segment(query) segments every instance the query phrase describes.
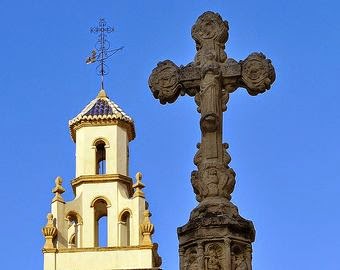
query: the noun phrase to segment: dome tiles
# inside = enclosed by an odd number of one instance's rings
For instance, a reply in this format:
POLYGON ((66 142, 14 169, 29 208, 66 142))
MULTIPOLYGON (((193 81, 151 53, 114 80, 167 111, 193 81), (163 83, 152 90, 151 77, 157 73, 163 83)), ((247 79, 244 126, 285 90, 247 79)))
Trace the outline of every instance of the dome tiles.
POLYGON ((69 121, 69 125, 71 136, 74 142, 76 141, 76 130, 84 126, 112 125, 118 125, 126 128, 128 133, 129 141, 133 140, 135 137, 135 131, 133 119, 124 112, 119 106, 109 99, 104 90, 102 89, 98 94, 96 98, 91 101, 78 115, 69 121))

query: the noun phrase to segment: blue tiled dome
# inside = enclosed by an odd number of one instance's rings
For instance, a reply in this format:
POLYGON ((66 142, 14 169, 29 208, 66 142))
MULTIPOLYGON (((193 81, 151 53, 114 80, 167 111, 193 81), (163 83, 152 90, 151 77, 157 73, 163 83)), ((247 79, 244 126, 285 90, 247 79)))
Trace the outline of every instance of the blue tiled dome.
POLYGON ((135 139, 135 134, 134 123, 131 117, 126 114, 120 107, 108 98, 104 90, 100 90, 98 96, 93 100, 74 118, 69 121, 69 125, 71 133, 72 138, 75 142, 75 132, 77 128, 80 124, 85 123, 90 123, 98 125, 108 125, 117 124, 117 119, 119 123, 125 123, 128 129, 129 133, 129 140, 135 139))
POLYGON ((94 105, 85 115, 93 115, 91 116, 98 115, 113 115, 113 111, 112 108, 107 100, 102 99, 98 99, 94 105))

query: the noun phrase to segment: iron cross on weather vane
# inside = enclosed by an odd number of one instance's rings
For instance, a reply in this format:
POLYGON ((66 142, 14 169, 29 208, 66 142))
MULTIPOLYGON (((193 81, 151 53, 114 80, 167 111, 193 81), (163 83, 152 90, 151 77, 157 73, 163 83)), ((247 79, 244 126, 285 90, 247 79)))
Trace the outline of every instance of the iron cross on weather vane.
POLYGON ((95 45, 95 49, 93 50, 91 55, 86 60, 86 64, 91 64, 97 62, 98 64, 96 69, 99 76, 101 76, 101 89, 104 89, 104 76, 108 74, 109 70, 105 62, 109 58, 114 54, 119 51, 123 49, 123 47, 112 49, 110 47, 110 42, 106 38, 108 34, 113 32, 114 28, 107 25, 105 19, 101 18, 97 27, 92 27, 89 32, 93 33, 98 34, 98 39, 95 45))
POLYGON ((220 206, 229 202, 235 183, 235 172, 228 165, 231 159, 227 151, 228 143, 222 143, 223 112, 226 111, 229 94, 233 92, 239 87, 243 87, 253 96, 265 92, 275 80, 275 72, 270 60, 261 53, 252 53, 245 60, 237 62, 233 58, 228 58, 224 50, 228 37, 228 22, 223 20, 219 14, 212 12, 205 12, 198 19, 191 31, 192 37, 195 41, 197 51, 194 61, 185 66, 178 66, 169 60, 158 63, 157 67, 152 72, 149 79, 149 86, 155 98, 159 100, 161 104, 172 103, 181 95, 194 96, 200 115, 201 142, 197 146, 198 150, 194 158, 194 162, 198 169, 193 171, 191 175, 191 181, 199 206, 191 213, 191 218, 197 217, 204 212, 220 212, 220 206))

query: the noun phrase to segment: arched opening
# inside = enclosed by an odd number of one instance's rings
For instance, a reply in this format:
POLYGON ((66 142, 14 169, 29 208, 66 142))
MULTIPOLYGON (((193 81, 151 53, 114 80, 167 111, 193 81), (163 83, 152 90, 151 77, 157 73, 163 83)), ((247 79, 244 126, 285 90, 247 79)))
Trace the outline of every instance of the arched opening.
POLYGON ((119 222, 120 232, 120 246, 130 246, 131 230, 130 225, 131 227, 131 215, 129 211, 124 211, 121 215, 119 222))
POLYGON ((96 200, 93 205, 94 209, 94 217, 95 221, 94 232, 94 246, 97 247, 102 247, 107 246, 107 233, 108 229, 107 222, 107 202, 103 199, 99 198, 101 199, 96 200))
POLYGON ((98 221, 98 246, 101 247, 107 247, 108 245, 108 239, 107 235, 108 231, 107 216, 102 216, 98 221))
POLYGON ((96 150, 96 174, 106 174, 106 145, 104 141, 100 140, 95 144, 96 150))
POLYGON ((67 235, 68 237, 68 247, 71 248, 75 248, 80 247, 80 229, 81 219, 76 213, 72 212, 67 215, 68 225, 67 235))
POLYGON ((69 242, 69 247, 76 247, 76 234, 74 233, 75 234, 71 235, 69 242))

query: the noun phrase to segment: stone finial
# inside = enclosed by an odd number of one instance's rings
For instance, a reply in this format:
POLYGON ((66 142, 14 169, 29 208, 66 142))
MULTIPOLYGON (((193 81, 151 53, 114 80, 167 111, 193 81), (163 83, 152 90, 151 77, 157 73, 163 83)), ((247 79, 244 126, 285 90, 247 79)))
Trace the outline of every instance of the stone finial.
POLYGON ((65 203, 64 199, 62 198, 61 194, 65 192, 65 190, 62 186, 62 178, 58 176, 55 180, 55 186, 52 190, 53 193, 55 193, 55 195, 52 201, 53 202, 57 201, 63 203, 65 203))
POLYGON ((98 94, 97 97, 98 98, 108 98, 106 93, 104 89, 101 89, 98 94))
POLYGON ((53 241, 54 238, 57 234, 57 228, 54 226, 53 221, 53 215, 50 213, 48 213, 47 218, 47 222, 46 226, 42 229, 42 232, 45 238, 44 250, 45 249, 49 249, 54 248, 53 241))
POLYGON ((141 190, 146 186, 141 182, 142 178, 142 174, 141 172, 137 172, 136 177, 136 182, 133 186, 133 187, 135 190, 134 195, 133 193, 133 198, 138 197, 146 198, 145 197, 144 192, 141 190))
POLYGON ((140 225, 142 237, 142 245, 152 245, 151 235, 154 233, 154 226, 151 222, 150 217, 151 217, 151 213, 149 210, 145 210, 144 213, 144 220, 142 224, 140 225))

